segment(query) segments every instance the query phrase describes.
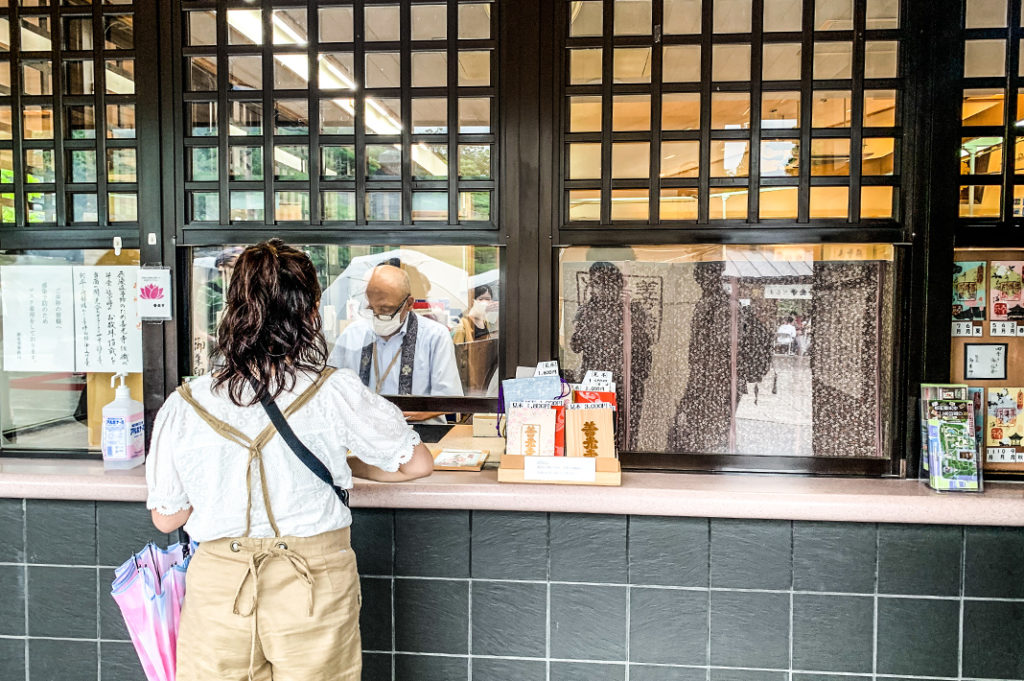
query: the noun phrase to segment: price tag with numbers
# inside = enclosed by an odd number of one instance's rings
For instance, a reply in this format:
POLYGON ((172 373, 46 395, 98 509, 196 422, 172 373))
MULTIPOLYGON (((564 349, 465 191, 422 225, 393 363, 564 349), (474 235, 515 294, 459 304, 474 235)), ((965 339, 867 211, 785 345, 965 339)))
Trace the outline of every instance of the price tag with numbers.
POLYGON ((1014 321, 990 321, 990 335, 994 337, 1014 337, 1018 335, 1017 323, 1014 321))

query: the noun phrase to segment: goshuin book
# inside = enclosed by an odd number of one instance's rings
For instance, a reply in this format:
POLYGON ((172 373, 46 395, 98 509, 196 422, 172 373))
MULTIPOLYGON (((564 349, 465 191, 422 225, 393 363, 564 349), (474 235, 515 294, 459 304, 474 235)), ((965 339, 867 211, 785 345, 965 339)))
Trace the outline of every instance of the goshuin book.
POLYGON ((949 400, 933 399, 927 401, 927 420, 929 465, 929 487, 941 491, 981 491, 981 475, 974 430, 973 405, 969 400, 949 400))

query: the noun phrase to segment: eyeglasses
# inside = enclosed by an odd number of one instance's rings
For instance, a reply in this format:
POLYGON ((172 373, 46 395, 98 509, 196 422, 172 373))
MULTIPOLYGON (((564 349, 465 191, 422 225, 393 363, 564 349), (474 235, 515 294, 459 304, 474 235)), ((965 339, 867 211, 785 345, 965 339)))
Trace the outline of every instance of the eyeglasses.
POLYGON ((401 313, 402 309, 410 298, 410 296, 406 296, 396 309, 395 313, 387 314, 375 314, 372 308, 367 305, 359 310, 360 314, 365 318, 370 319, 375 318, 382 322, 387 322, 391 321, 401 313))

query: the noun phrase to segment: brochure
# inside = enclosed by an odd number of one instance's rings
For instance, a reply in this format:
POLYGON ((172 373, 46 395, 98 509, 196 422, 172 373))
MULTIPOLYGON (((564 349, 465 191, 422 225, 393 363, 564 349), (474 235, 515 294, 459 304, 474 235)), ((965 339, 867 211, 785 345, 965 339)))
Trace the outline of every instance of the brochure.
POLYGON ((928 440, 930 464, 929 487, 941 491, 979 491, 982 487, 975 442, 972 402, 965 400, 928 400, 928 440))

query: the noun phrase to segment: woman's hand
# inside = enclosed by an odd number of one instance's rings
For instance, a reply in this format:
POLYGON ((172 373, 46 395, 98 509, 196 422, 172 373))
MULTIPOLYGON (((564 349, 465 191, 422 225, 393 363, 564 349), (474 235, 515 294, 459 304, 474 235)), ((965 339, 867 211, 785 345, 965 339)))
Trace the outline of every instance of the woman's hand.
POLYGON ((420 442, 414 449, 412 458, 407 462, 399 466, 399 470, 395 472, 389 472, 368 464, 355 457, 349 457, 348 463, 354 477, 383 482, 402 482, 429 476, 433 471, 433 457, 427 447, 420 442))
POLYGON ((160 513, 156 510, 151 510, 151 515, 154 526, 162 532, 167 533, 173 532, 181 527, 187 522, 193 511, 192 506, 186 509, 170 515, 165 515, 160 513))

